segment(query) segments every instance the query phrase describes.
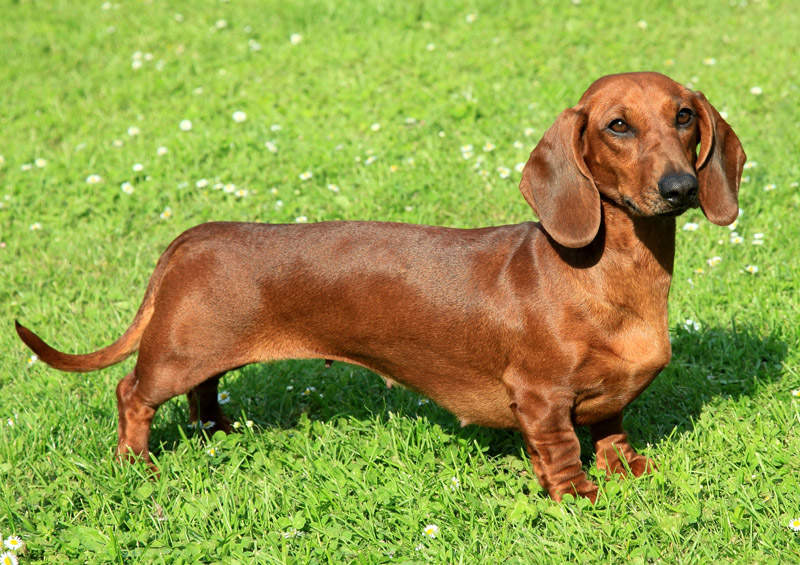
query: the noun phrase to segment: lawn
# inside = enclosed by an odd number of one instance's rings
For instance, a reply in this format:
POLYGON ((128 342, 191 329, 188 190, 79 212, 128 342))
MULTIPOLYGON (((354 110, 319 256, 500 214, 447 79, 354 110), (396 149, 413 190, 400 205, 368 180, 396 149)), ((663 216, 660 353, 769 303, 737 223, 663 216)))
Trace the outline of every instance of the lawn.
MULTIPOLYGON (((796 53, 800 14, 794 1, 673 2, 547 1, 388 2, 322 1, 80 2, 6 1, 0 31, 0 428, 0 536, 20 538, 19 562, 219 563, 620 563, 800 563, 800 533, 789 526, 800 514, 800 243, 797 217, 800 212, 800 68, 796 53), (637 479, 609 479, 589 471, 602 490, 595 507, 582 500, 554 503, 540 490, 518 433, 463 427, 442 408, 354 366, 306 360, 249 366, 225 376, 226 411, 239 421, 241 433, 207 438, 189 427, 185 398, 169 401, 157 414, 150 446, 162 472, 151 481, 144 466, 116 464, 115 383, 132 368, 133 359, 94 374, 63 374, 33 360, 13 330, 16 317, 64 351, 91 351, 114 340, 131 321, 160 252, 182 230, 209 219, 284 222, 371 219, 467 227, 522 222, 533 218, 518 190, 519 168, 546 128, 604 73, 655 69, 704 93, 738 133, 749 159, 740 195, 741 214, 733 229, 711 225, 696 209, 678 219, 676 266, 669 306, 674 360, 625 413, 632 444, 659 463, 658 473, 637 479)), ((594 467, 588 436, 584 434, 584 465, 594 467)))

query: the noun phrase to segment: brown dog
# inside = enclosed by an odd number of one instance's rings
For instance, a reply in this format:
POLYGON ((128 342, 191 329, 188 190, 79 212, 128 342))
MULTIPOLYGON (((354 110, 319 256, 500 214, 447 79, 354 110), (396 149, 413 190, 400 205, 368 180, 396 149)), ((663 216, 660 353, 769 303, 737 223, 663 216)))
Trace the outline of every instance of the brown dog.
POLYGON ((598 489, 583 473, 574 425, 590 425, 600 469, 639 476, 654 465, 630 446, 622 427, 622 412, 670 361, 667 303, 673 265, 676 216, 698 204, 710 221, 725 226, 738 216, 738 189, 745 155, 736 135, 704 97, 655 72, 605 76, 592 84, 576 106, 563 112, 532 152, 521 177, 520 190, 542 222, 477 229, 455 229, 388 223, 342 222, 295 225, 208 223, 189 229, 170 244, 158 262, 133 323, 115 343, 91 354, 71 355, 54 350, 24 326, 15 325, 22 340, 47 364, 66 371, 91 371, 117 363, 138 349, 138 363, 117 387, 119 418, 117 454, 148 458, 150 423, 158 407, 172 397, 188 392, 193 416, 229 430, 216 398, 218 379, 227 371, 255 362, 294 358, 321 358, 358 364, 427 395, 468 424, 520 429, 540 483, 556 501, 569 492, 595 499, 598 489))

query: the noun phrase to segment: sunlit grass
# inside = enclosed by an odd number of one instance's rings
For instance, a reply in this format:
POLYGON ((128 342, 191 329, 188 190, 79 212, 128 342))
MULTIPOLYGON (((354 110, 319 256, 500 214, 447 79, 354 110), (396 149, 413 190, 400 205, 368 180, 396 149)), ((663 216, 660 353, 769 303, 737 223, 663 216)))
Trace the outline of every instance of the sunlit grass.
MULTIPOLYGON (((796 48, 797 12, 790 3, 640 3, 580 2, 444 3, 278 2, 12 2, 3 10, 0 118, 0 335, 0 538, 21 562, 415 562, 460 563, 585 562, 799 562, 797 519, 800 514, 800 308, 797 224, 800 180, 796 48), (292 362, 247 367, 224 378, 225 408, 242 433, 202 440, 202 429, 189 429, 184 398, 166 403, 156 418, 151 447, 163 473, 151 481, 144 466, 118 466, 112 458, 116 440, 115 385, 133 361, 86 376, 48 370, 17 340, 12 321, 18 317, 65 351, 89 351, 112 341, 129 325, 158 255, 179 232, 206 219, 287 222, 361 218, 474 227, 533 219, 517 188, 521 163, 561 110, 574 104, 593 78, 627 70, 658 70, 705 93, 736 130, 750 158, 739 198, 742 214, 732 229, 713 226, 696 210, 681 217, 670 309, 674 361, 625 414, 632 443, 659 463, 659 472, 638 480, 607 479, 589 470, 602 489, 595 508, 580 500, 555 505, 540 491, 518 434, 460 426, 448 413, 408 391, 387 388, 375 375, 346 365, 292 362)), ((588 438, 583 436, 587 470, 593 465, 588 438)))

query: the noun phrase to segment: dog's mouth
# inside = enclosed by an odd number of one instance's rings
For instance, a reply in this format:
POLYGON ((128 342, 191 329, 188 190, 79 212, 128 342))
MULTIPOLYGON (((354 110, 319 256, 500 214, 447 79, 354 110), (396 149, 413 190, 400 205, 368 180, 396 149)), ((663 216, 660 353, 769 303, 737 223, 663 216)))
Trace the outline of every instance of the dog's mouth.
POLYGON ((638 215, 644 215, 634 201, 630 198, 624 195, 622 199, 624 205, 632 211, 638 215))
POLYGON ((634 215, 646 217, 648 216, 669 217, 676 217, 682 214, 688 210, 699 206, 699 201, 695 198, 691 199, 675 204, 659 198, 658 201, 647 207, 649 211, 646 210, 629 197, 623 195, 622 202, 634 215))
POLYGON ((656 214, 661 217, 675 217, 679 216, 693 206, 680 206, 682 207, 675 208, 662 212, 656 214))
POLYGON ((673 204, 668 202, 664 202, 668 208, 658 213, 659 216, 668 217, 675 217, 680 215, 692 208, 697 208, 699 205, 699 200, 695 197, 693 198, 689 198, 677 204, 673 204))

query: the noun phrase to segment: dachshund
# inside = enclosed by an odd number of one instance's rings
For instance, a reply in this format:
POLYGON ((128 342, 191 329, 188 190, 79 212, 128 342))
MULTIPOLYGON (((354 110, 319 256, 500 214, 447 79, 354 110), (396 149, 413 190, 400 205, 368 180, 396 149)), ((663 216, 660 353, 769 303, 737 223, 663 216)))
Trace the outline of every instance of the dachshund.
POLYGON ((656 468, 654 462, 633 450, 622 427, 622 412, 667 365, 672 355, 668 332, 668 297, 673 269, 677 215, 698 205, 708 220, 719 225, 731 224, 738 215, 738 192, 745 155, 736 134, 705 97, 658 73, 640 72, 605 76, 592 84, 576 105, 563 111, 534 148, 522 172, 520 192, 541 221, 469 230, 393 223, 347 221, 289 225, 225 222, 205 223, 183 232, 159 258, 133 323, 116 342, 93 353, 75 355, 59 352, 15 320, 18 336, 47 364, 63 371, 92 371, 118 363, 138 349, 135 367, 118 383, 118 457, 149 460, 148 444, 151 422, 159 406, 174 396, 188 394, 192 419, 215 423, 213 429, 231 429, 217 401, 218 380, 226 372, 254 362, 314 358, 357 364, 429 397, 467 424, 519 429, 541 486, 557 501, 568 493, 596 500, 598 488, 583 472, 575 426, 589 426, 596 454, 596 465, 607 473, 640 475, 656 468))

